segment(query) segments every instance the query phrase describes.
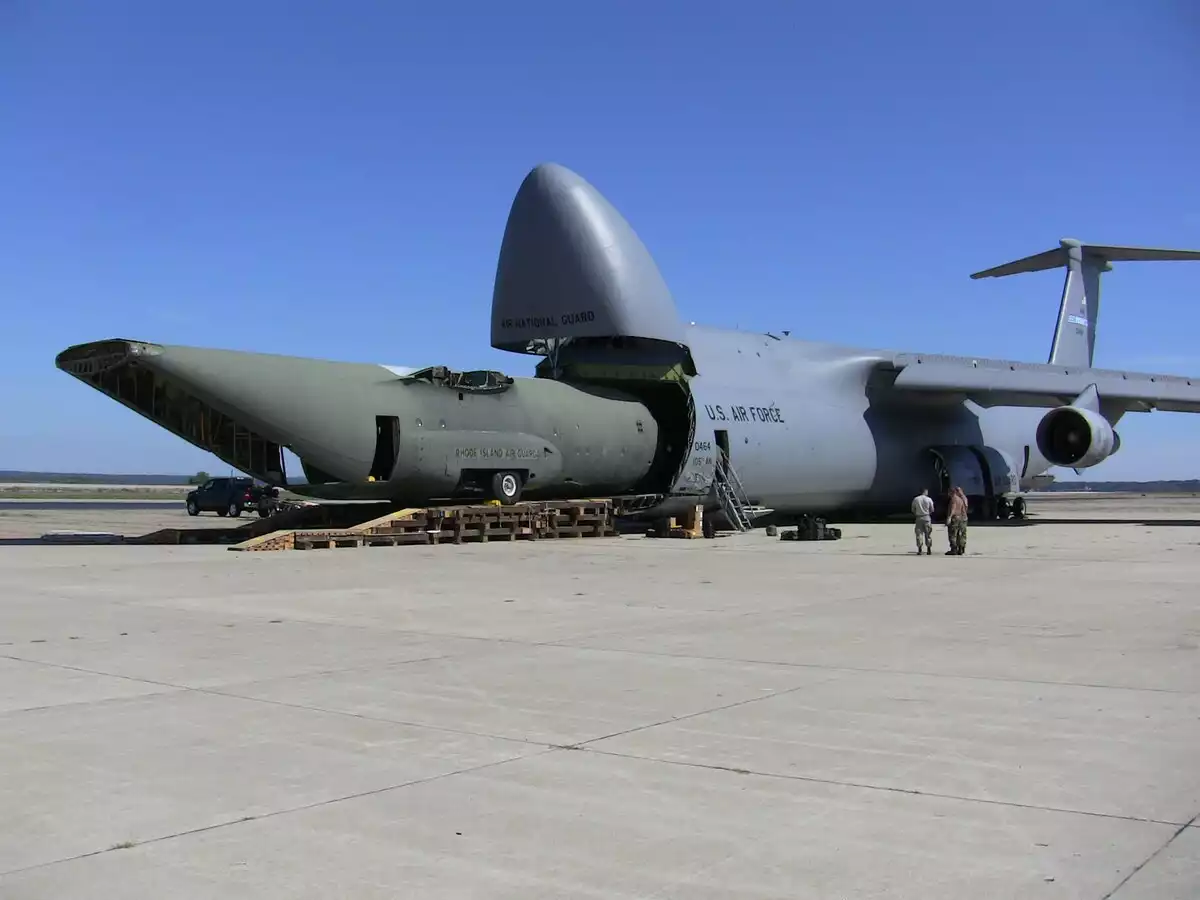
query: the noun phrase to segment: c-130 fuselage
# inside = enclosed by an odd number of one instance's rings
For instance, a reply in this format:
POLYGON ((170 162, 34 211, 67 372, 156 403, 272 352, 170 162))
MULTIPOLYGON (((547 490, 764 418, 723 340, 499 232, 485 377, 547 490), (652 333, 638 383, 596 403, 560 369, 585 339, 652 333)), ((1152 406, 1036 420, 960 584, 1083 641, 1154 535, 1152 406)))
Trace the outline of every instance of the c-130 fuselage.
POLYGON ((513 202, 501 250, 492 309, 492 346, 542 356, 535 378, 431 368, 418 370, 114 339, 76 346, 59 353, 56 365, 245 473, 299 493, 331 499, 387 499, 410 506, 486 496, 503 500, 648 495, 645 515, 669 515, 696 502, 727 513, 720 486, 736 482, 741 500, 767 522, 804 514, 884 513, 907 510, 911 497, 927 486, 935 495, 958 483, 988 515, 1053 465, 1094 466, 1120 447, 1113 426, 1125 411, 1154 408, 1200 411, 1200 381, 1091 369, 1099 270, 1109 258, 1200 258, 1187 252, 1098 248, 1063 241, 1061 249, 981 274, 1007 274, 1060 264, 1069 268, 1050 363, 1038 365, 869 350, 684 324, 649 253, 627 223, 590 184, 562 167, 547 164, 530 172, 513 202), (286 447, 302 460, 307 481, 287 478, 281 450, 286 447))

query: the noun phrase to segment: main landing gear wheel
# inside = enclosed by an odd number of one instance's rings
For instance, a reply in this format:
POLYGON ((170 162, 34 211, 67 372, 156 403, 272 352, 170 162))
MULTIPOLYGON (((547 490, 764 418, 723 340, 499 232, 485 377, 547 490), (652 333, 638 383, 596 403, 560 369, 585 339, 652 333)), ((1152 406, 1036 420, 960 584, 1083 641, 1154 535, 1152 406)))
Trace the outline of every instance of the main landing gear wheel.
POLYGON ((499 472, 492 477, 491 490, 492 496, 504 505, 510 505, 518 501, 521 490, 521 482, 519 476, 512 472, 499 472))
POLYGON ((1012 500, 1011 509, 1012 518, 1017 519, 1024 519, 1026 516, 1026 506, 1024 498, 1019 497, 1012 500))

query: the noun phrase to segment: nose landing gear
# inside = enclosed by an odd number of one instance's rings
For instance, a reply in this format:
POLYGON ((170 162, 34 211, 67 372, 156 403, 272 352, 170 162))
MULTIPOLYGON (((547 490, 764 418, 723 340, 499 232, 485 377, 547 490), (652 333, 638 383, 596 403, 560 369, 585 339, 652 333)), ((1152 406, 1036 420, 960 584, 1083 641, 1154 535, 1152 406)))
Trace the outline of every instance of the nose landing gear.
POLYGON ((492 499, 498 500, 502 505, 511 505, 518 501, 522 487, 521 480, 518 474, 514 472, 498 472, 491 478, 490 491, 492 499))

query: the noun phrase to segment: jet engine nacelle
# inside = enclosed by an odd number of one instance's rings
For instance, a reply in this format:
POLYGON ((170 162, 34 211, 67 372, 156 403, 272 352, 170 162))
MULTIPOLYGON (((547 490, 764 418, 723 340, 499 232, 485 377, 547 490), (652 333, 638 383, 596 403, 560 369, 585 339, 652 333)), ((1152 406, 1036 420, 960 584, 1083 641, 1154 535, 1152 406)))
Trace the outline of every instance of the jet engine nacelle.
POLYGON ((1105 460, 1119 449, 1120 439, 1107 420, 1097 413, 1076 406, 1066 406, 1051 410, 1043 417, 1037 429, 1036 440, 1038 448, 1043 457, 1053 465, 1078 469, 1091 467, 1105 460))

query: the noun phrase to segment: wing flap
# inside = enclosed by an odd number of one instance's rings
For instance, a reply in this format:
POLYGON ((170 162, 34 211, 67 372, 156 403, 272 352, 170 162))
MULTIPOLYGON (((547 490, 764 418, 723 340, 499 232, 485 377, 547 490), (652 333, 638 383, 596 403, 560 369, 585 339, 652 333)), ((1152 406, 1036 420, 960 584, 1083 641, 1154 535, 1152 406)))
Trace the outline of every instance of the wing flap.
POLYGON ((1200 378, 1007 361, 946 356, 898 354, 892 362, 898 373, 893 384, 893 389, 964 397, 986 407, 1001 405, 1051 407, 1068 403, 1093 384, 1106 402, 1131 411, 1147 411, 1200 412, 1200 378))

